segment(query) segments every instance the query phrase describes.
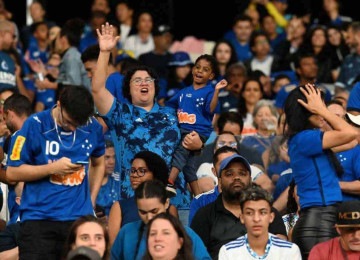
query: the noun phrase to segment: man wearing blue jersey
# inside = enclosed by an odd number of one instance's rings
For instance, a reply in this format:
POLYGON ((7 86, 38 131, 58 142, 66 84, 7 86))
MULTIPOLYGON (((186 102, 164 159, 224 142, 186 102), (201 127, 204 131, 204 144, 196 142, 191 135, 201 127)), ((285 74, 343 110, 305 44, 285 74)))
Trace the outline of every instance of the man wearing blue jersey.
POLYGON ((259 186, 253 185, 244 190, 243 191, 240 200, 241 211, 240 216, 241 223, 245 225, 247 233, 233 241, 227 243, 220 248, 218 260, 231 259, 242 259, 246 260, 257 259, 284 259, 301 260, 301 256, 299 248, 296 244, 281 239, 268 231, 269 226, 273 221, 275 216, 271 209, 272 205, 272 199, 270 194, 259 186))
POLYGON ((94 103, 90 92, 83 86, 68 85, 63 87, 56 105, 51 109, 31 115, 25 122, 20 130, 16 132, 12 138, 9 151, 8 166, 6 172, 7 178, 11 181, 25 181, 20 209, 21 225, 19 243, 19 249, 20 259, 60 259, 64 243, 69 227, 78 217, 89 214, 94 214, 93 208, 95 204, 96 197, 100 188, 104 172, 104 156, 105 148, 102 127, 93 116, 94 110, 94 103))

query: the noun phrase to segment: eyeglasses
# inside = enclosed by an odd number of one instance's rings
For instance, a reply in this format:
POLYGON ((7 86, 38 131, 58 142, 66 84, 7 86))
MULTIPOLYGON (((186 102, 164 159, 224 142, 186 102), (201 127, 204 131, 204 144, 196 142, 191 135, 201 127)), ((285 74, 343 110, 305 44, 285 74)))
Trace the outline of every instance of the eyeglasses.
POLYGON ((232 142, 219 141, 217 144, 217 148, 220 148, 224 146, 228 146, 233 148, 237 148, 237 143, 236 141, 232 142))
POLYGON ((149 77, 144 79, 140 78, 136 78, 130 82, 134 83, 134 85, 138 86, 142 84, 143 83, 150 84, 154 82, 155 80, 156 79, 152 78, 149 77))
POLYGON ((148 170, 145 168, 131 168, 127 171, 129 171, 130 175, 135 175, 135 174, 139 177, 143 177, 148 170))

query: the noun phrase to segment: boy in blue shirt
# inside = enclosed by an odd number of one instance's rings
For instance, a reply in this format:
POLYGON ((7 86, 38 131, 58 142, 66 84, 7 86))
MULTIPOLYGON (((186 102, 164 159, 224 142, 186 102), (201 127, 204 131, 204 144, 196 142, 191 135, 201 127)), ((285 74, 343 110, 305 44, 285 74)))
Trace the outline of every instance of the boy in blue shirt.
MULTIPOLYGON (((177 113, 181 131, 182 139, 188 134, 197 131, 204 144, 209 137, 213 129, 212 124, 214 114, 220 111, 218 100, 219 90, 227 86, 227 81, 224 79, 216 84, 215 89, 210 83, 214 78, 217 73, 217 63, 214 57, 207 54, 198 57, 192 70, 193 80, 194 84, 181 90, 168 101, 166 105, 177 109, 177 113)), ((181 170, 183 171, 186 182, 189 183, 192 192, 195 196, 199 194, 200 190, 197 183, 195 164, 196 153, 190 151, 184 148, 181 141, 174 154, 172 162, 172 166, 169 177, 167 189, 170 193, 176 195, 176 189, 174 185, 176 179, 181 170)))

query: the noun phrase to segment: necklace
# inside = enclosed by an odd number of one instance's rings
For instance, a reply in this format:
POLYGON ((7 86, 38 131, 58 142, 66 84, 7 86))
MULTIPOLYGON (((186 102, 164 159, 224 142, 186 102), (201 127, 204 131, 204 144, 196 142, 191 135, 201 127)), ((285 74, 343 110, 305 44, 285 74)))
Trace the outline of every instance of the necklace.
POLYGON ((61 132, 60 134, 58 129, 57 122, 57 121, 55 117, 54 115, 54 117, 55 127, 56 131, 59 141, 63 147, 67 148, 68 149, 72 148, 75 142, 76 138, 76 128, 73 135, 73 140, 71 145, 70 146, 66 146, 63 142, 61 138, 61 132))

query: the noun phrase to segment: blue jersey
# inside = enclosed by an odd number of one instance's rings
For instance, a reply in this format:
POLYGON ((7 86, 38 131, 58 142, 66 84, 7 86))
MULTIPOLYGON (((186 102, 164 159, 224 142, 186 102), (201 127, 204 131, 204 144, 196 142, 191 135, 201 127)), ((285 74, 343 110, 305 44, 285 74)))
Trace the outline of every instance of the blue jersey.
POLYGON ((56 91, 53 89, 36 89, 36 93, 35 98, 36 102, 42 103, 44 105, 44 109, 42 110, 46 110, 51 108, 57 103, 55 102, 56 96, 56 91))
MULTIPOLYGON (((340 152, 336 153, 336 155, 338 159, 341 164, 344 171, 344 172, 341 177, 340 175, 339 181, 350 182, 355 181, 359 181, 360 179, 360 146, 358 145, 354 147, 354 148, 340 152)), ((360 196, 358 195, 342 192, 343 197, 343 201, 354 200, 359 200, 360 196)))
POLYGON ((323 132, 318 129, 314 130, 305 130, 298 133, 289 139, 288 144, 288 153, 291 159, 290 162, 290 166, 293 172, 293 176, 297 185, 297 192, 299 197, 301 209, 302 208, 317 206, 329 206, 342 201, 342 196, 336 172, 322 146, 323 132))
MULTIPOLYGON (((88 161, 90 157, 99 157, 105 154, 105 148, 104 137, 102 131, 102 127, 95 118, 90 118, 86 125, 79 127, 73 132, 67 132, 59 126, 55 128, 55 123, 51 113, 51 109, 31 115, 24 123, 23 127, 15 133, 11 140, 7 165, 15 167, 25 164, 34 165, 44 165, 56 161, 63 157, 71 158, 72 161, 88 161)), ((89 214, 93 214, 93 209, 90 196, 90 189, 88 177, 88 166, 86 165, 80 170, 71 174, 63 175, 58 175, 54 174, 39 180, 29 182, 25 182, 22 197, 20 208, 20 221, 35 220, 72 221, 83 215, 89 214)))
POLYGON ((210 104, 214 94, 214 87, 210 84, 206 86, 195 90, 193 86, 187 87, 179 91, 168 101, 166 103, 167 106, 177 109, 177 113, 179 122, 181 128, 190 132, 194 130, 200 135, 204 136, 208 138, 213 130, 212 123, 214 113, 219 113, 220 109, 220 105, 218 104, 214 112, 210 112, 210 104))
POLYGON ((7 54, 4 52, 0 51, 0 89, 9 88, 16 88, 16 83, 15 68, 15 64, 11 57, 7 54))
POLYGON ((347 111, 355 111, 360 112, 360 82, 357 82, 353 87, 351 91, 350 92, 349 97, 347 103, 347 111))
POLYGON ((120 182, 110 175, 109 177, 108 175, 108 179, 107 183, 101 186, 98 194, 96 200, 96 204, 103 207, 105 209, 105 213, 108 217, 112 204, 115 202, 119 199, 120 182))
POLYGON ((128 104, 121 103, 115 99, 109 112, 103 117, 109 129, 114 144, 116 157, 116 171, 120 173, 120 181, 121 185, 120 198, 130 198, 134 193, 130 183, 130 177, 127 170, 131 168, 131 161, 138 152, 146 150, 154 152, 161 156, 165 161, 170 169, 171 162, 173 154, 180 141, 180 133, 176 116, 174 110, 170 108, 159 106, 156 102, 150 111, 128 104))
POLYGON ((123 96, 122 87, 123 89, 123 82, 124 76, 118 72, 114 72, 107 77, 106 82, 106 89, 117 99, 121 102, 124 103, 129 103, 127 99, 123 96))

